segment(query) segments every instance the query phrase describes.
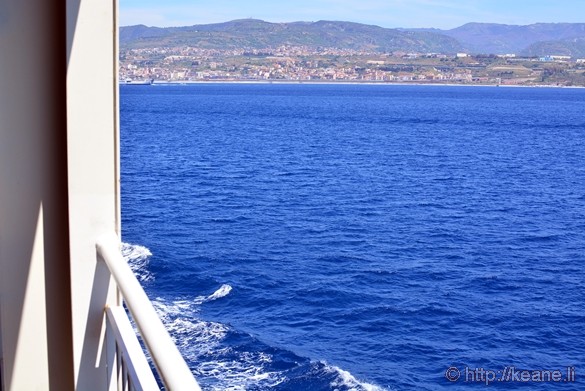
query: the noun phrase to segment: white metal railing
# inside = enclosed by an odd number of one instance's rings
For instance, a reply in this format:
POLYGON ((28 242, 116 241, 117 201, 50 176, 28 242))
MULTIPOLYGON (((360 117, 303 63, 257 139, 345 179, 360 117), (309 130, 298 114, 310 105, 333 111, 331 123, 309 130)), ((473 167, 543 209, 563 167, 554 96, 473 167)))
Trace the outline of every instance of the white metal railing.
POLYGON ((122 306, 116 306, 106 308, 106 314, 108 321, 108 332, 113 333, 116 343, 116 362, 118 390, 123 391, 142 391, 159 390, 158 385, 136 336, 125 310, 122 306))
MULTIPOLYGON (((200 391, 200 387, 159 317, 139 282, 127 263, 123 258, 120 249, 120 240, 116 234, 112 233, 101 237, 96 244, 97 251, 108 267, 136 324, 144 342, 151 356, 159 375, 167 390, 174 391, 200 391)), ((125 311, 123 307, 107 307, 106 312, 111 329, 115 336, 117 347, 120 353, 118 361, 119 383, 122 390, 155 390, 159 389, 125 311)))

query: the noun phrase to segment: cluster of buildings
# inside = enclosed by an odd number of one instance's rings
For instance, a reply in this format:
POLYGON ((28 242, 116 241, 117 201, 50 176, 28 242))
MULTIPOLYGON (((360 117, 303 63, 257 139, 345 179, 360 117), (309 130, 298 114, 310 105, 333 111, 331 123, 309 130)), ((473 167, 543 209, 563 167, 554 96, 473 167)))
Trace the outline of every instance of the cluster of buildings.
POLYGON ((452 55, 433 53, 424 54, 399 52, 382 54, 360 50, 329 48, 313 48, 302 46, 281 46, 276 48, 256 49, 241 48, 220 50, 189 47, 167 48, 121 49, 119 74, 121 82, 136 82, 146 80, 166 82, 213 81, 324 81, 365 82, 417 82, 495 84, 540 84, 585 85, 584 59, 573 60, 565 56, 548 56, 540 58, 520 58, 512 54, 493 56, 472 56, 462 52, 452 55))

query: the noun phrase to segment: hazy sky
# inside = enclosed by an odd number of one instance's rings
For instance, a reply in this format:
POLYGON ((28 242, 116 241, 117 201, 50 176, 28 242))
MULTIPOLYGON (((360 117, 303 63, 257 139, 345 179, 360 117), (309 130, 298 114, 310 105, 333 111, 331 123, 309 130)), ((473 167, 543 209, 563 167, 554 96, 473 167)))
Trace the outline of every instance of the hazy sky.
POLYGON ((352 21, 392 28, 401 27, 433 27, 446 29, 457 27, 468 22, 485 22, 509 24, 530 24, 540 22, 585 22, 585 0, 298 0, 294 1, 272 0, 119 0, 121 26, 140 24, 163 27, 213 23, 245 18, 254 18, 274 22, 310 21, 325 20, 352 21))

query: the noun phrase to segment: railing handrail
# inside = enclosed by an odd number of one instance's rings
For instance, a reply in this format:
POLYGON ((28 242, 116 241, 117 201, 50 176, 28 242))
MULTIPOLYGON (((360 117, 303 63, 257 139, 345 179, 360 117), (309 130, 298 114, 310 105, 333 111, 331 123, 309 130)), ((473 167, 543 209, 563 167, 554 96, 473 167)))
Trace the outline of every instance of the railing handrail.
POLYGON ((158 316, 148 297, 129 266, 122 256, 120 249, 121 241, 115 233, 103 235, 96 243, 98 253, 103 258, 116 282, 127 306, 137 326, 165 386, 172 391, 200 391, 200 387, 162 322, 158 316))

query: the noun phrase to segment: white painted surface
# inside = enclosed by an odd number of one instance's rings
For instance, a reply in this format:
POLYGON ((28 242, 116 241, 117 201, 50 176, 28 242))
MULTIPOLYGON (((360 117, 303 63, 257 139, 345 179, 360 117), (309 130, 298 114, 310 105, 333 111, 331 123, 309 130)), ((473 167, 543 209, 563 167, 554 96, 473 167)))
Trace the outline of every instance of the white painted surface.
POLYGON ((115 34, 117 28, 115 20, 115 1, 93 0, 67 0, 67 33, 69 38, 67 76, 68 159, 69 214, 71 257, 71 278, 75 383, 78 390, 106 390, 111 381, 106 375, 108 364, 114 359, 112 342, 104 339, 105 328, 104 309, 106 303, 117 305, 116 295, 107 270, 97 261, 95 243, 98 235, 116 230, 119 225, 119 200, 117 110, 117 80, 115 34))
POLYGON ((109 284, 109 273, 97 263, 95 240, 99 234, 117 229, 119 225, 117 102, 115 19, 116 1, 90 0, 69 0, 55 3, 42 0, 5 0, 0 3, 0 195, 0 356, 4 369, 2 379, 4 390, 106 390, 108 385, 106 361, 113 358, 111 346, 104 346, 104 304, 109 301, 115 302, 115 296, 109 284))
POLYGON ((65 112, 65 56, 64 37, 65 5, 41 0, 2 0, 0 5, 0 147, 0 318, 1 358, 3 365, 2 383, 6 391, 62 389, 71 390, 73 383, 71 344, 67 234, 66 165, 64 160, 66 123, 65 112))

